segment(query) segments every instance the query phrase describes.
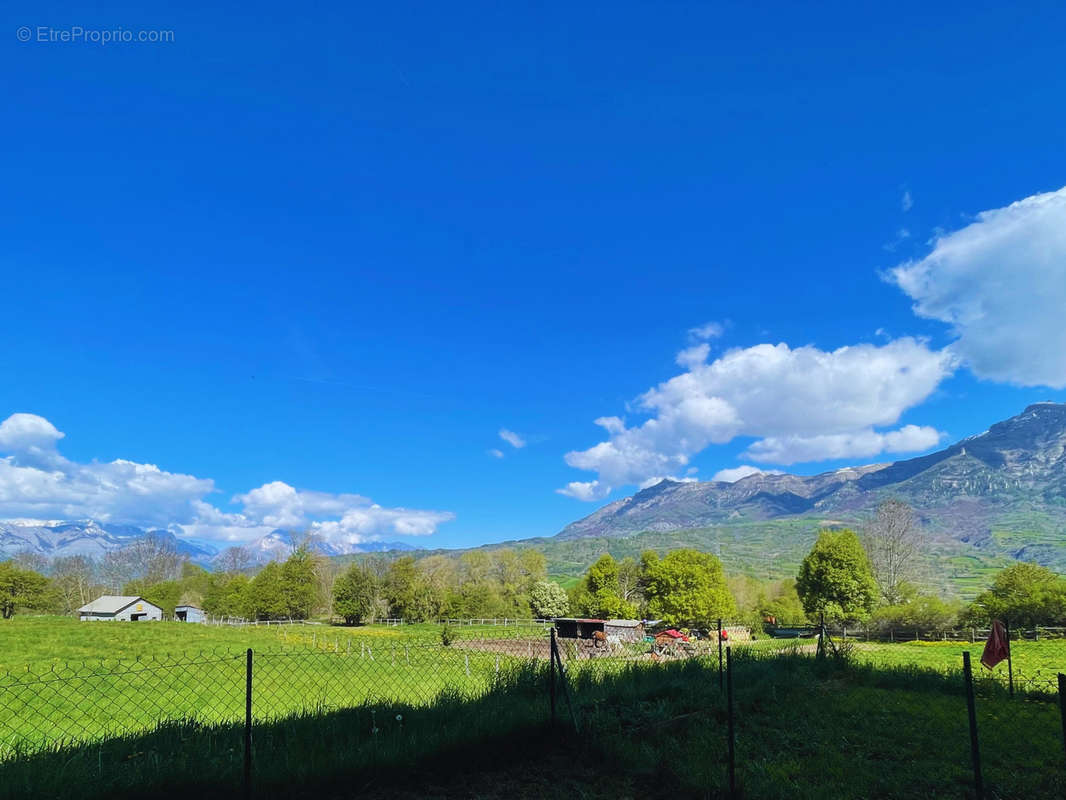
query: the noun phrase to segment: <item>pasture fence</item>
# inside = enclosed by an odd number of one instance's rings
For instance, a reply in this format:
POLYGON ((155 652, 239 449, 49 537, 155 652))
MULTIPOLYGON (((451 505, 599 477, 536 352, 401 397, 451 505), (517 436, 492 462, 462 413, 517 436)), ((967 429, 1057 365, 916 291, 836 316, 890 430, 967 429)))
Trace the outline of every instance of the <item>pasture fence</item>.
MULTIPOLYGON (((542 628, 550 627, 554 621, 550 619, 526 618, 442 618, 434 620, 432 624, 460 627, 488 627, 521 628, 527 627, 542 628)), ((288 618, 264 620, 235 617, 207 615, 201 623, 209 626, 256 627, 302 625, 323 625, 328 624, 318 621, 288 618)), ((414 625, 425 625, 424 621, 418 621, 399 618, 383 618, 375 620, 375 624, 383 625, 387 627, 400 627, 414 625)))
MULTIPOLYGON (((704 693, 683 716, 719 713, 724 747, 707 758, 722 765, 722 786, 738 792, 738 759, 744 758, 745 714, 734 714, 734 692, 760 690, 749 664, 782 655, 759 639, 744 642, 736 632, 724 641, 715 630, 699 639, 560 639, 554 627, 489 632, 468 626, 457 638, 386 636, 317 636, 297 638, 298 644, 239 650, 213 650, 138 658, 34 665, 0 675, 0 773, 10 764, 25 763, 34 780, 49 780, 47 771, 32 767, 41 756, 99 752, 99 778, 131 769, 131 759, 145 759, 145 744, 131 744, 121 757, 103 758, 109 742, 171 737, 156 750, 174 753, 200 737, 225 739, 219 758, 228 759, 237 783, 251 789, 257 770, 257 753, 270 760, 271 747, 285 746, 285 724, 306 719, 310 728, 339 729, 330 720, 343 714, 359 732, 353 752, 374 753, 375 742, 415 724, 430 726, 427 715, 444 703, 462 726, 475 728, 468 709, 493 696, 518 700, 515 720, 576 729, 588 741, 615 736, 643 737, 652 725, 628 720, 621 729, 611 729, 607 712, 629 692, 635 708, 643 708, 640 691, 662 693, 669 670, 657 676, 656 666, 693 668, 704 693)), ((974 692, 970 720, 975 754, 981 726, 1008 723, 1024 730, 1031 703, 1058 699, 1066 748, 1066 703, 1062 670, 1018 680, 1019 703, 1003 705, 1004 685, 996 674, 964 683, 961 663, 958 676, 944 675, 941 684, 962 696, 964 685, 974 692)), ((786 654, 851 665, 860 661, 862 643, 818 628, 815 641, 786 645, 786 654)), ((987 775, 990 787, 1009 786, 1013 776, 1002 771, 987 775)), ((959 703, 960 724, 965 726, 966 705, 959 703)), ((498 706, 487 705, 486 716, 498 716, 498 706)), ((747 708, 746 715, 758 714, 758 705, 747 708)))

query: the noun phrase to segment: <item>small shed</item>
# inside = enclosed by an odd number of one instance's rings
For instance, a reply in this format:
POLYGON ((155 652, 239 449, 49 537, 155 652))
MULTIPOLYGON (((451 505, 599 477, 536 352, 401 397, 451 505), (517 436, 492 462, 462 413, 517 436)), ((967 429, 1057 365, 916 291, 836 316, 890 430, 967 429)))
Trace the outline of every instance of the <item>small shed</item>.
POLYGON ((642 622, 637 620, 624 620, 617 619, 605 621, 603 630, 609 642, 639 642, 643 640, 644 634, 644 626, 642 622))
POLYGON ((606 622, 600 619, 558 618, 554 621, 558 637, 568 639, 592 639, 597 632, 604 635, 606 622))
POLYGON ((180 605, 175 608, 175 620, 184 622, 199 623, 205 622, 206 616, 203 610, 195 606, 189 605, 180 605))
POLYGON ((618 619, 610 620, 574 618, 557 618, 555 622, 558 637, 566 639, 598 639, 613 642, 622 642, 639 641, 643 640, 644 630, 643 623, 637 620, 622 620, 618 619))
POLYGON ((162 609, 139 596, 116 596, 104 595, 78 609, 80 621, 162 621, 163 614, 162 609))

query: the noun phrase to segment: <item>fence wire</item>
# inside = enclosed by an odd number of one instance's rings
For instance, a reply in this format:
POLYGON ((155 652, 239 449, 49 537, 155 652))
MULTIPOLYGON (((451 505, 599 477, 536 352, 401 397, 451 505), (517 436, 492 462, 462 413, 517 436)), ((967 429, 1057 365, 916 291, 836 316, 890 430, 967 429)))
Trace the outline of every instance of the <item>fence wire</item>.
MULTIPOLYGON (((495 691, 534 691, 520 699, 534 709, 526 719, 546 720, 553 709, 556 723, 574 727, 589 739, 639 739, 689 724, 694 717, 709 719, 717 743, 695 770, 725 770, 727 748, 720 655, 725 644, 754 658, 773 659, 781 649, 808 656, 819 652, 818 630, 794 625, 794 639, 775 639, 765 633, 731 625, 721 641, 715 631, 700 634, 556 639, 554 653, 550 629, 452 631, 432 638, 337 634, 328 629, 279 631, 277 644, 251 652, 251 718, 247 718, 248 651, 217 650, 125 660, 33 665, 0 675, 0 763, 132 735, 148 734, 167 725, 192 730, 199 726, 267 726, 275 722, 304 717, 312 724, 325 714, 368 708, 372 735, 379 730, 373 709, 440 707, 442 697, 472 706, 495 691), (690 666, 697 671, 697 690, 681 672, 690 666), (552 663, 556 672, 550 707, 547 676, 552 663), (508 681, 525 670, 525 685, 508 681)), ((1016 731, 987 777, 991 788, 1017 786, 1031 766, 1025 738, 1036 715, 1051 713, 1047 704, 1028 703, 1028 695, 1055 695, 1057 674, 1066 664, 1025 659, 1046 656, 1039 641, 1015 642, 1013 673, 1017 704, 981 702, 1002 699, 1007 691, 1006 664, 992 672, 974 667, 979 726, 1016 731)), ((950 674, 962 647, 970 648, 976 666, 982 642, 877 642, 826 631, 825 646, 852 663, 881 667, 930 666, 950 674)), ((747 701, 747 720, 760 711, 762 698, 747 701)), ((741 692, 752 692, 742 671, 738 679, 741 692)), ((945 691, 960 691, 953 679, 944 681, 945 691)), ((772 703, 776 690, 772 684, 762 688, 772 703)), ((745 717, 738 722, 744 754, 745 717)), ((702 779, 709 786, 719 780, 716 773, 702 779)))

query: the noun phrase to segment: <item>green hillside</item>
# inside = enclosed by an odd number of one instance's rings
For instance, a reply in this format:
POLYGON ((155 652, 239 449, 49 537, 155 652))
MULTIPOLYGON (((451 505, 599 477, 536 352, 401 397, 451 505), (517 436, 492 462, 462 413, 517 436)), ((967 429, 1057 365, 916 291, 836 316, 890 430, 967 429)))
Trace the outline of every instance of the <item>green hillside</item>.
MULTIPOLYGON (((795 577, 801 562, 816 538, 818 530, 829 522, 823 518, 790 518, 670 531, 647 531, 611 536, 589 536, 578 538, 547 537, 505 542, 469 549, 484 550, 535 548, 546 556, 548 572, 551 578, 568 589, 602 553, 609 553, 617 559, 628 557, 638 558, 643 551, 651 549, 663 554, 670 550, 684 547, 712 553, 721 558, 727 574, 743 574, 764 580, 795 577)), ((992 574, 1015 560, 1010 554, 1027 534, 1011 535, 1001 531, 995 539, 977 546, 956 540, 944 534, 932 534, 928 539, 920 570, 920 583, 931 591, 971 599, 988 585, 992 574)), ((389 553, 387 557, 410 555, 420 558, 432 555, 459 557, 470 550, 432 550, 413 553, 389 553)), ((1045 533, 1029 540, 1050 547, 1066 547, 1066 539, 1045 533)), ((345 562, 367 556, 341 556, 345 562)), ((833 520, 850 525, 846 520, 833 520)))

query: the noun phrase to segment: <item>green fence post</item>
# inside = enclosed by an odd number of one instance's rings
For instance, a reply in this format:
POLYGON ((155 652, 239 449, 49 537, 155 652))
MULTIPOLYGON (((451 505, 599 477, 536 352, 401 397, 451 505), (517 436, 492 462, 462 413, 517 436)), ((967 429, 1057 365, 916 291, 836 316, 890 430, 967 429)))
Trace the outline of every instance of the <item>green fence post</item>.
POLYGON ((728 718, 728 765, 729 791, 731 799, 736 797, 735 752, 735 729, 733 687, 731 656, 731 647, 725 647, 726 659, 727 714, 728 718))
POLYGON ((246 680, 244 750, 244 766, 243 770, 244 784, 244 795, 246 800, 250 800, 252 793, 251 783, 252 777, 252 708, 253 686, 253 652, 250 647, 246 653, 246 680))
POLYGON ((971 751, 975 788, 975 795, 977 800, 983 800, 983 785, 976 714, 972 671, 969 651, 963 651, 963 667, 965 682, 970 734, 971 751))

